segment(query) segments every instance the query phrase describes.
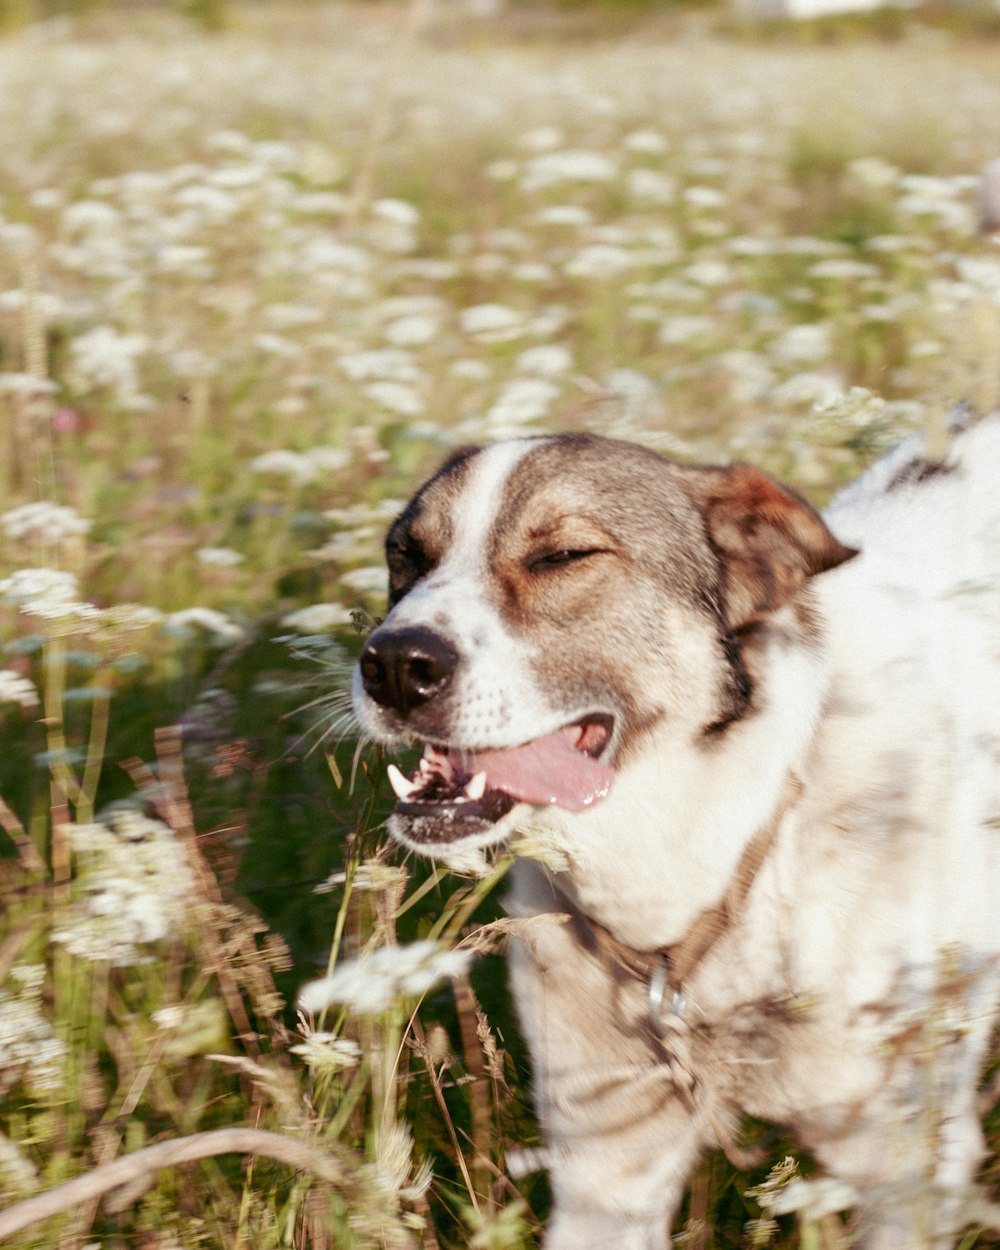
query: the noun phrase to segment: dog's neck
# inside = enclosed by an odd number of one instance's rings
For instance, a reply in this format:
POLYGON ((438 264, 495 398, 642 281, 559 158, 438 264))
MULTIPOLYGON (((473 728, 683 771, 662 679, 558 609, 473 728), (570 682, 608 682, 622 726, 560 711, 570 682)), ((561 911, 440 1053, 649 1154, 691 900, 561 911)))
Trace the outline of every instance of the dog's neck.
POLYGON ((767 700, 714 741, 693 746, 689 739, 663 742, 658 751, 649 750, 623 772, 608 798, 584 815, 568 822, 554 809, 544 820, 553 846, 568 862, 566 869, 555 874, 559 888, 571 897, 578 908, 635 950, 652 951, 679 943, 701 915, 720 903, 749 842, 776 818, 791 773, 800 772, 814 733, 826 689, 826 673, 818 651, 776 636, 757 658, 767 675, 757 688, 767 691, 767 700))

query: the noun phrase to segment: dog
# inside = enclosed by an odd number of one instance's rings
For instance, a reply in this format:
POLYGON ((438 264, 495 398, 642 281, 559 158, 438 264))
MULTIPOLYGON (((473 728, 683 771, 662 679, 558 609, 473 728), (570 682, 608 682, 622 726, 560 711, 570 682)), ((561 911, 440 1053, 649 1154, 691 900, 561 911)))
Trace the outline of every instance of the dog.
POLYGON ((355 673, 354 704, 364 732, 385 745, 425 743, 421 764, 410 778, 389 766, 398 801, 389 829, 401 844, 429 857, 500 844, 528 825, 533 853, 515 860, 509 910, 526 921, 510 952, 512 987, 533 1063, 535 1098, 547 1143, 553 1198, 548 1250, 665 1250, 689 1175, 702 1153, 719 1145, 745 1164, 738 1134, 747 1115, 784 1127, 810 1152, 854 1212, 856 1243, 874 1250, 950 1247, 969 1217, 975 1173, 985 1151, 976 1100, 1000 993, 1000 416, 956 432, 944 460, 931 459, 914 435, 835 498, 823 517, 793 491, 752 466, 682 467, 638 446, 583 434, 530 437, 456 452, 420 489, 387 533, 390 613, 368 638, 355 673))

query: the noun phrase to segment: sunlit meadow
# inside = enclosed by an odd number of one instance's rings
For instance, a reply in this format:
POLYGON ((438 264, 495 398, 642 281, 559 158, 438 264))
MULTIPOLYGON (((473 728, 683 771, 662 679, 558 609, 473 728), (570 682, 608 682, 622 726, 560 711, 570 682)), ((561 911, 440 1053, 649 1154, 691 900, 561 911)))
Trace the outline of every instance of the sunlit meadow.
MULTIPOLYGON (((902 21, 834 40, 736 30, 710 9, 577 31, 574 18, 441 4, 233 8, 225 31, 209 35, 153 7, 32 25, 0 42, 0 405, 6 452, 0 471, 0 887, 0 1231, 17 1247, 518 1249, 536 1246, 547 1203, 527 1068, 503 982, 502 860, 435 874, 383 847, 384 762, 353 740, 345 686, 360 637, 385 606, 380 537, 416 479, 452 446, 527 431, 580 428, 629 438, 684 459, 752 458, 819 501, 905 431, 938 428, 952 403, 991 408, 1000 397, 1000 246, 978 233, 977 170, 1000 153, 1000 45, 979 34, 902 21), (101 1183, 101 1167, 182 1137, 194 1153, 101 1183), (88 1172, 99 1183, 20 1227, 18 1204, 88 1172)), ((768 1160, 749 1177, 710 1159, 694 1183, 677 1244, 696 1247, 847 1245, 840 1218, 795 1179, 810 1166, 764 1125, 753 1128, 768 1160)))

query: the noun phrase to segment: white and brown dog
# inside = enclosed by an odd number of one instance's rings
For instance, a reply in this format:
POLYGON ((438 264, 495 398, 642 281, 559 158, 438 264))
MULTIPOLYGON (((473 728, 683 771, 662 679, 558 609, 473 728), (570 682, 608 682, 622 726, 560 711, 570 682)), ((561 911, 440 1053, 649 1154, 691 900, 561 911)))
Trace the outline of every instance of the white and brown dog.
POLYGON ((427 744, 413 779, 391 770, 399 801, 390 829, 403 844, 429 856, 499 842, 526 823, 545 830, 560 866, 519 859, 510 906, 516 915, 562 918, 529 926, 511 954, 514 989, 534 1062, 536 1098, 548 1143, 555 1205, 549 1250, 663 1250, 690 1171, 704 1149, 721 1144, 736 1158, 740 1118, 749 1114, 786 1126, 852 1197, 864 1246, 895 1250, 948 1246, 969 1215, 968 1194, 983 1151, 976 1092, 1000 995, 1000 426, 995 417, 957 434, 945 463, 930 463, 912 438, 835 499, 824 520, 798 496, 753 467, 685 468, 635 446, 590 436, 537 437, 457 452, 418 492, 387 536, 391 613, 366 643, 355 680, 355 706, 365 732, 381 742, 427 744))

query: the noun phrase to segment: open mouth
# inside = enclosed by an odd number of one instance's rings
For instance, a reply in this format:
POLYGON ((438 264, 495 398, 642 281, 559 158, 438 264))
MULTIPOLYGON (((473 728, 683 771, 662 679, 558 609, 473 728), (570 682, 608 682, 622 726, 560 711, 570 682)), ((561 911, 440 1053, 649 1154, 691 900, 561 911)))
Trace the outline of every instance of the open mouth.
POLYGON ((416 771, 408 778, 394 765, 389 765, 388 776, 398 801, 392 829, 400 839, 426 848, 430 844, 444 844, 486 833, 520 802, 541 806, 558 806, 570 811, 583 811, 607 796, 615 773, 601 758, 611 739, 614 718, 605 714, 592 714, 554 732, 515 747, 486 750, 466 750, 428 742, 416 771))

